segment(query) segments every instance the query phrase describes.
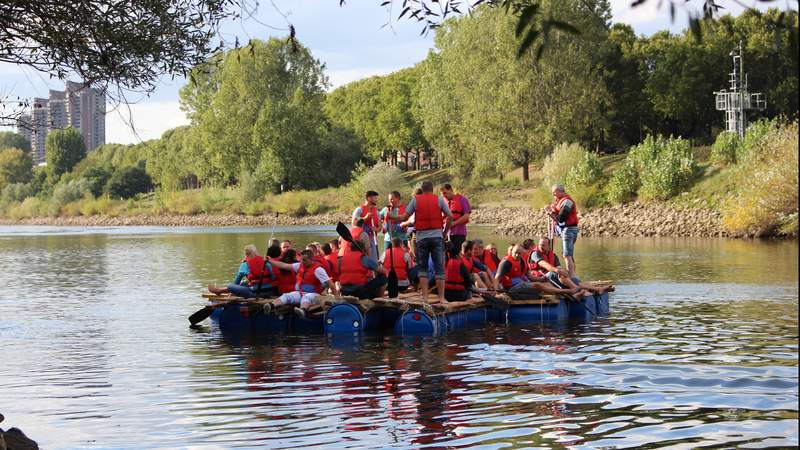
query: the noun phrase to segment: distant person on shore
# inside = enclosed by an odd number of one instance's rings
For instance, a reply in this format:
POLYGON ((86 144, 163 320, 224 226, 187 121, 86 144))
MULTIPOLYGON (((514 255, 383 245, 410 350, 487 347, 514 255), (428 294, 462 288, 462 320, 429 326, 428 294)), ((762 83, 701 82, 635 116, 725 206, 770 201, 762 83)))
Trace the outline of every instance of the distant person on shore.
POLYGON ((392 191, 389 196, 388 205, 380 211, 379 216, 384 224, 384 250, 391 248, 393 239, 399 239, 402 245, 407 248, 409 237, 407 231, 408 226, 414 222, 406 221, 398 221, 388 218, 387 215, 390 212, 396 215, 401 215, 405 213, 406 205, 401 202, 401 194, 397 191, 392 191))
POLYGON ((361 241, 355 241, 355 245, 348 247, 339 261, 338 271, 342 295, 354 296, 360 299, 371 299, 383 296, 387 285, 387 271, 378 261, 365 253, 366 248, 361 241))
MULTIPOLYGON (((208 290, 213 293, 218 295, 229 293, 239 297, 246 298, 266 297, 274 295, 274 288, 276 279, 271 262, 258 254, 257 249, 255 245, 250 244, 244 247, 245 258, 240 265, 236 276, 233 282, 224 287, 219 287, 214 284, 208 286, 208 290)), ((270 247, 268 250, 268 257, 279 254, 280 250, 276 247, 270 247)))
POLYGON ((453 217, 453 222, 449 229, 448 238, 450 245, 460 251, 467 237, 467 224, 469 220, 471 212, 471 208, 468 200, 465 196, 455 193, 450 184, 444 184, 441 188, 441 194, 447 200, 449 208, 453 217))
POLYGON ((541 293, 574 295, 578 294, 581 290, 580 288, 570 289, 562 289, 554 287, 548 283, 544 282, 531 282, 527 274, 527 264, 521 259, 522 247, 519 245, 512 245, 511 256, 507 256, 501 261, 494 279, 494 289, 499 291, 504 289, 512 298, 519 299, 534 299, 539 298, 541 293))
POLYGON ((568 271, 560 266, 559 259, 552 249, 550 239, 543 237, 539 241, 537 245, 530 254, 528 262, 529 276, 536 280, 546 280, 557 287, 562 287, 570 289, 580 288, 593 293, 604 293, 607 287, 596 286, 590 283, 584 283, 577 277, 570 277, 568 271))
POLYGON ((374 191, 367 191, 365 194, 365 202, 354 210, 352 216, 351 225, 356 227, 359 220, 363 221, 362 228, 367 235, 370 241, 369 252, 369 256, 378 259, 377 240, 377 234, 381 229, 381 219, 377 209, 377 205, 379 194, 374 191))
POLYGON ((431 258, 435 275, 438 297, 438 301, 444 302, 445 278, 445 251, 444 234, 449 228, 453 218, 446 201, 440 196, 433 195, 433 182, 426 181, 422 183, 422 194, 415 195, 406 208, 406 212, 402 215, 386 214, 393 220, 406 221, 413 213, 415 217, 415 232, 416 236, 415 253, 416 269, 419 276, 423 302, 428 302, 428 259, 431 258))
POLYGON ((562 254, 567 263, 567 269, 570 277, 576 277, 576 270, 574 258, 574 251, 575 243, 578 237, 579 229, 579 222, 577 205, 573 199, 567 194, 564 186, 560 184, 552 185, 551 191, 554 198, 554 202, 546 207, 546 211, 550 216, 556 227, 556 234, 560 234, 562 241, 562 254))
MULTIPOLYGON (((334 295, 338 294, 335 285, 332 284, 329 276, 325 269, 315 261, 313 252, 309 250, 303 250, 301 253, 301 262, 288 264, 283 262, 273 262, 272 264, 279 269, 290 270, 296 274, 295 289, 291 292, 283 294, 272 302, 272 307, 287 304, 296 305, 295 310, 296 314, 301 317, 306 317, 308 308, 315 304, 317 296, 321 294, 326 289, 330 288, 334 295)), ((265 309, 265 313, 269 313, 269 309, 265 309)))

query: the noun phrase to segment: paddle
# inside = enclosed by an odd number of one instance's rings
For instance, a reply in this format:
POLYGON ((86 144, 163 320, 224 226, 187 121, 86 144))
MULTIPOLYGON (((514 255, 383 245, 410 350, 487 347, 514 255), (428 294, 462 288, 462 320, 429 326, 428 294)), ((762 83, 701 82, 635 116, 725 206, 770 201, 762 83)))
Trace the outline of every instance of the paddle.
POLYGON ((264 271, 266 270, 268 262, 268 258, 266 254, 269 248, 269 246, 274 236, 275 227, 276 225, 279 213, 275 211, 275 217, 273 221, 273 224, 269 239, 267 241, 267 251, 265 251, 264 264, 263 262, 262 271, 259 280, 258 286, 256 291, 256 295, 260 294, 263 282, 264 275, 264 271))
POLYGON ((393 261, 394 246, 390 243, 391 246, 389 250, 390 258, 390 271, 388 277, 387 287, 388 293, 388 298, 397 298, 399 294, 398 279, 397 275, 394 268, 393 261))
POLYGON ((227 303, 227 302, 223 303, 219 303, 214 305, 208 305, 190 315, 188 319, 191 326, 193 326, 201 322, 210 316, 215 308, 220 307, 227 303))
POLYGON ((336 228, 337 233, 343 239, 347 242, 353 245, 363 253, 368 254, 361 244, 362 243, 354 241, 354 240, 348 227, 341 222, 338 222, 336 228))

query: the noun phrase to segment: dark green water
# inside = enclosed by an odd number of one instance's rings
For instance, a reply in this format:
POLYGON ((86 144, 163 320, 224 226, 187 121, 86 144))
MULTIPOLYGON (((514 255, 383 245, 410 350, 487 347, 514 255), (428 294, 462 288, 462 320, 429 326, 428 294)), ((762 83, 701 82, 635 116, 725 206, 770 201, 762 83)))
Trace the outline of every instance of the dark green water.
MULTIPOLYGON (((212 326, 191 331, 185 318, 202 304, 199 295, 205 284, 230 280, 246 244, 265 242, 263 229, 78 228, 0 227, 0 410, 7 418, 2 427, 18 426, 45 448, 465 448, 671 448, 792 447, 798 444, 798 242, 759 242, 713 239, 580 239, 576 256, 579 273, 586 279, 614 279, 618 286, 609 317, 593 323, 521 327, 498 325, 427 339, 384 337, 340 340, 317 336, 279 336, 255 342, 230 341, 212 326)), ((331 229, 279 230, 277 235, 300 243, 333 238, 331 229)), ((510 240, 473 230, 504 248, 510 240)))

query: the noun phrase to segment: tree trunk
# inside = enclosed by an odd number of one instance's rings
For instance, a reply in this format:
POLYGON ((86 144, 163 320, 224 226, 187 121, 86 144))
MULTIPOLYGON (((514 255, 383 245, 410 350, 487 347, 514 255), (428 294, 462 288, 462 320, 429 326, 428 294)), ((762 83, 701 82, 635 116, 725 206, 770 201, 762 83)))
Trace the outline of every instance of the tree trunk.
POLYGON ((409 151, 410 150, 407 149, 403 150, 404 156, 404 158, 405 170, 409 170, 409 151))
POLYGON ((522 170, 522 178, 525 182, 529 181, 529 166, 527 161, 523 163, 522 170))
POLYGON ((415 170, 420 170, 421 168, 421 149, 417 148, 415 150, 416 159, 415 160, 415 170))

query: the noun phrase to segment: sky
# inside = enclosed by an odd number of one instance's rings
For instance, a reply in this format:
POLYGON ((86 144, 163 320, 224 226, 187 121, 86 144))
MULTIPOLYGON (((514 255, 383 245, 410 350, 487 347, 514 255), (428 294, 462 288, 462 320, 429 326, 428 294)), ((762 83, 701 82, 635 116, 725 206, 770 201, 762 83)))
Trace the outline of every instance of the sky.
MULTIPOLYGON (((398 15, 398 11, 379 6, 382 0, 348 0, 342 8, 337 0, 268 0, 260 2, 255 20, 229 21, 222 26, 222 37, 232 42, 236 35, 242 43, 251 38, 286 37, 288 23, 294 24, 300 42, 311 50, 313 55, 326 64, 326 71, 333 88, 365 77, 387 74, 423 60, 433 45, 433 33, 420 37, 421 26, 415 22, 390 20, 398 15)), ((106 142, 127 144, 157 138, 166 130, 189 123, 180 108, 178 92, 186 80, 163 78, 149 97, 133 96, 131 105, 115 108, 109 104, 106 122, 106 142)), ((630 24, 638 34, 650 35, 659 30, 669 29, 676 33, 687 26, 687 14, 682 8, 700 8, 703 0, 676 1, 678 8, 675 21, 671 22, 667 5, 669 1, 649 0, 634 9, 630 5, 632 0, 611 0, 613 22, 630 24)), ((0 63, 0 95, 28 98, 36 96, 47 97, 49 89, 64 90, 63 82, 26 67, 0 63)), ((756 0, 721 0, 727 11, 737 16, 743 9, 742 4, 755 4, 760 10, 770 6, 784 8, 788 0, 772 2, 768 5, 756 0)))

